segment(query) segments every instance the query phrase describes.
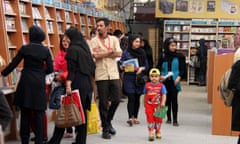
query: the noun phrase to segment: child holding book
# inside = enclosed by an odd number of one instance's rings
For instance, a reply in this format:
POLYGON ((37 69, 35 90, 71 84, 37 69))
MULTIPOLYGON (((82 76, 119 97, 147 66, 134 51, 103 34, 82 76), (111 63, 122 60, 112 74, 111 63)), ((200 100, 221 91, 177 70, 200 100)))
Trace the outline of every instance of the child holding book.
POLYGON ((155 131, 155 135, 157 139, 160 139, 161 138, 161 134, 160 130, 162 122, 162 118, 161 118, 154 116, 155 111, 160 105, 160 108, 163 108, 165 105, 166 99, 166 95, 167 91, 166 88, 163 83, 160 82, 160 71, 156 68, 152 68, 149 73, 150 82, 147 82, 145 85, 144 92, 145 96, 144 101, 145 111, 148 125, 149 135, 149 141, 153 141, 154 139, 154 129, 155 131))

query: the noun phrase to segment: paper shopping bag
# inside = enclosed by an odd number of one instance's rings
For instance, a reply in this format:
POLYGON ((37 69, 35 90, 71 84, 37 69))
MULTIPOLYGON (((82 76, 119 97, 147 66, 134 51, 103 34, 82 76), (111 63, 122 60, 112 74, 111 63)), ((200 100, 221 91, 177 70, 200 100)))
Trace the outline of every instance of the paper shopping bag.
POLYGON ((95 134, 99 132, 100 130, 100 121, 98 108, 96 103, 95 102, 91 104, 91 111, 87 111, 87 134, 95 134))
POLYGON ((73 92, 72 90, 72 95, 70 96, 66 96, 66 95, 62 97, 62 103, 59 110, 58 109, 57 114, 55 122, 55 126, 60 128, 64 128, 68 127, 77 126, 85 123, 85 120, 84 111, 81 103, 79 91, 78 90, 74 90, 73 92))

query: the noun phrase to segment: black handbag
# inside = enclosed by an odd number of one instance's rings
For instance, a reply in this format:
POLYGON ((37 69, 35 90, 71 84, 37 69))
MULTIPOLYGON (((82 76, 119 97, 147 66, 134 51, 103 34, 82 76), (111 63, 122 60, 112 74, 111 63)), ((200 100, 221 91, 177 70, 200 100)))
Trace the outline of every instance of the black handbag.
POLYGON ((60 85, 62 86, 58 86, 53 89, 50 95, 49 108, 52 109, 59 109, 61 104, 60 105, 61 101, 61 96, 65 94, 66 91, 64 85, 60 85))
POLYGON ((147 76, 143 73, 136 75, 136 86, 144 86, 145 84, 148 80, 148 76, 147 76))

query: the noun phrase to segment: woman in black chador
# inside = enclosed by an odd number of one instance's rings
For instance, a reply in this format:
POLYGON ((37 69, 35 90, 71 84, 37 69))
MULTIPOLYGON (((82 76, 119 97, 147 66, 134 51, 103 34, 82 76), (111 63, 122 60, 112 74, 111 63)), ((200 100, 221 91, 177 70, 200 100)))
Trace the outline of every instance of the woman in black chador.
MULTIPOLYGON (((92 95, 92 90, 91 79, 94 75, 95 71, 95 64, 92 58, 92 56, 89 48, 81 32, 79 32, 77 28, 71 27, 64 33, 70 40, 70 45, 67 51, 66 57, 68 69, 68 74, 66 84, 66 94, 70 94, 72 90, 74 90, 78 89, 80 94, 80 98, 83 108, 85 116, 86 118, 86 109, 90 110, 91 101, 92 95)), ((87 120, 86 123, 75 127, 76 129, 76 141, 72 144, 86 144, 87 130, 87 124, 86 126, 87 120)), ((48 143, 49 144, 60 144, 62 138, 64 133, 65 128, 59 128, 55 127, 53 136, 48 143)))

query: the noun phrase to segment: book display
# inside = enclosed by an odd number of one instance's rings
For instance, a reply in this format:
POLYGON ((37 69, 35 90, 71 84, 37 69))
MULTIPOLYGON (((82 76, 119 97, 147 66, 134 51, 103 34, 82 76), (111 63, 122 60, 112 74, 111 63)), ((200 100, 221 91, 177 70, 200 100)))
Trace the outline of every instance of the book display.
POLYGON ((209 48, 213 48, 215 47, 220 49, 225 48, 230 48, 230 49, 234 48, 233 41, 235 33, 240 29, 240 21, 238 20, 213 19, 189 19, 187 20, 165 20, 164 23, 164 40, 169 37, 172 37, 177 40, 177 50, 183 53, 186 57, 186 61, 188 64, 188 77, 187 81, 189 84, 192 83, 196 83, 195 80, 195 69, 191 63, 195 56, 196 56, 196 52, 199 45, 199 40, 203 38, 204 40, 205 38, 205 43, 209 48))
MULTIPOLYGON (((118 23, 118 28, 116 25, 115 29, 120 29, 124 32, 126 31, 124 23, 120 16, 112 18, 114 16, 108 16, 102 9, 101 13, 93 8, 86 10, 85 11, 85 7, 81 6, 82 4, 77 2, 71 3, 65 3, 61 1, 47 0, 0 0, 0 17, 1 47, 0 45, 1 54, 8 64, 23 44, 29 44, 29 34, 28 30, 31 25, 37 25, 43 29, 46 34, 46 38, 43 44, 52 50, 53 58, 58 53, 59 49, 59 45, 60 37, 68 27, 73 26, 77 27, 83 34, 86 38, 90 38, 89 37, 90 30, 96 27, 96 18, 102 16, 108 17, 112 21, 117 21, 114 23, 118 23)), ((15 80, 14 81, 10 75, 9 82, 14 84, 15 80)), ((19 67, 23 66, 21 63, 19 67)))

